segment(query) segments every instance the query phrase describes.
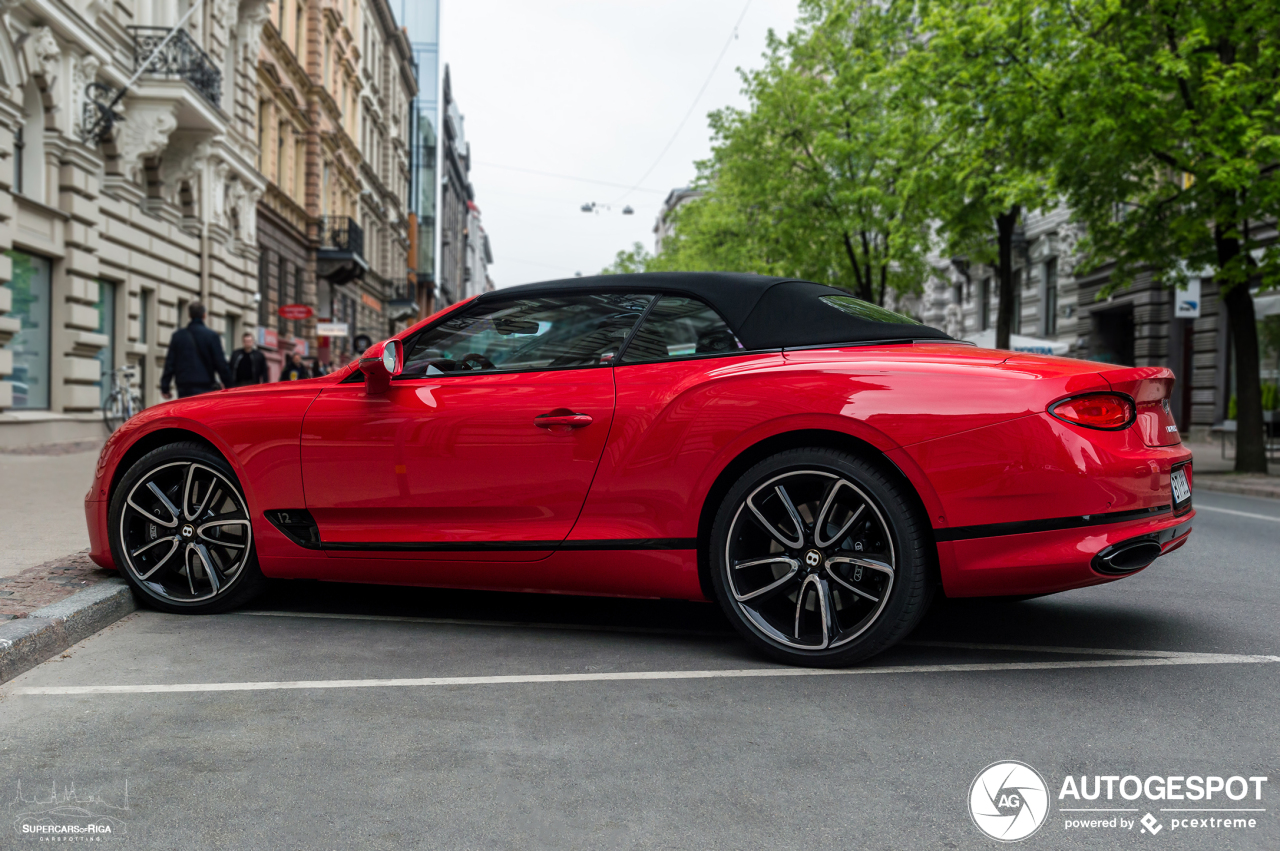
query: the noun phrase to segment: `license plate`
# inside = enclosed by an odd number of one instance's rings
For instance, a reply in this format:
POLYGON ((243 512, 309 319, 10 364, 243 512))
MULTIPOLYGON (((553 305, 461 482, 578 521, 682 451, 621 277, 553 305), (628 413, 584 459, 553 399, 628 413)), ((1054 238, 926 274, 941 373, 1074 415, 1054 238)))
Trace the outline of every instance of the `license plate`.
POLYGON ((1191 490, 1186 477, 1184 469, 1176 469, 1171 474, 1171 486, 1175 507, 1180 507, 1191 499, 1191 490))

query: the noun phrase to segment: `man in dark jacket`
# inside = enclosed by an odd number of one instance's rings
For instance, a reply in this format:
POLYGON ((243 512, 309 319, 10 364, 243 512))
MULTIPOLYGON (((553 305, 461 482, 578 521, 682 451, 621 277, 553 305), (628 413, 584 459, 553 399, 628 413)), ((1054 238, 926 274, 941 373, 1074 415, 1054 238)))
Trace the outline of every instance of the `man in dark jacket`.
POLYGON ((164 399, 171 399, 170 385, 175 383, 179 398, 191 396, 220 389, 217 380, 223 388, 232 386, 232 379, 219 336, 204 325, 205 307, 199 302, 192 302, 188 309, 190 321, 187 327, 175 331, 171 337, 160 386, 164 399))
POLYGON ((268 369, 265 355, 256 348, 254 335, 246 332, 242 337, 243 347, 232 353, 229 364, 234 386, 238 387, 256 384, 267 383, 269 379, 268 369))
POLYGON ((279 381, 303 380, 312 377, 309 372, 301 357, 298 353, 294 352, 290 357, 283 367, 279 381))

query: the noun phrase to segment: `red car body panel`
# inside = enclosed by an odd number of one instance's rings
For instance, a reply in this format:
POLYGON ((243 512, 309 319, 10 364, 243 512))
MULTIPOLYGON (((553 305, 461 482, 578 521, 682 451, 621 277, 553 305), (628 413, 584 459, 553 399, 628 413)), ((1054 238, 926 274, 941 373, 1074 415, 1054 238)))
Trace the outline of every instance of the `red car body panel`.
POLYGON ((151 408, 131 420, 107 442, 86 506, 94 561, 112 567, 106 527, 108 489, 128 448, 159 429, 185 429, 207 440, 228 458, 246 492, 262 569, 269 576, 473 588, 702 599, 696 547, 707 497, 731 463, 763 441, 799 431, 820 431, 871 446, 896 466, 919 496, 934 530, 944 591, 950 596, 1046 593, 1121 579, 1094 571, 1090 560, 1112 543, 1155 534, 1166 552, 1185 542, 1194 510, 1172 516, 1169 473, 1191 459, 1163 406, 1172 386, 1172 372, 985 350, 946 342, 804 349, 520 374, 452 375, 395 381, 387 394, 369 396, 362 384, 342 384, 350 368, 328 378, 212 394, 151 408), (1089 392, 1124 392, 1138 407, 1133 427, 1101 432, 1064 422, 1046 412, 1054 401, 1089 392), (266 521, 264 510, 307 508, 317 521, 325 549, 305 550, 266 521), (586 428, 551 430, 535 427, 533 417, 561 407, 592 416, 586 428))
MULTIPOLYGON (((324 389, 304 417, 301 452, 306 508, 313 514, 325 543, 370 542, 468 544, 481 542, 548 543, 543 549, 495 552, 492 559, 526 561, 545 557, 569 534, 586 498, 609 432, 614 406, 613 370, 603 368, 453 376, 395 382, 386 394, 369 396, 363 384, 335 384, 324 389), (537 427, 535 417, 563 407, 592 417, 589 428, 537 427)), ((443 551, 382 552, 388 558, 454 558, 443 551)), ((368 557, 368 553, 334 549, 335 557, 368 557)))

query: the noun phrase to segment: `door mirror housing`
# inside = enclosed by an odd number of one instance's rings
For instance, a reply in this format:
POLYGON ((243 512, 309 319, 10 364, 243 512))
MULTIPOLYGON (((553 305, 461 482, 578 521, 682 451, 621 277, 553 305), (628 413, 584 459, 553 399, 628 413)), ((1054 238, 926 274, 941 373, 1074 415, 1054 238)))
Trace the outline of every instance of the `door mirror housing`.
POLYGON ((403 342, 398 339, 390 339, 378 343, 368 348, 360 358, 359 367, 366 377, 366 392, 370 395, 385 393, 389 388, 391 378, 401 373, 403 366, 403 342))

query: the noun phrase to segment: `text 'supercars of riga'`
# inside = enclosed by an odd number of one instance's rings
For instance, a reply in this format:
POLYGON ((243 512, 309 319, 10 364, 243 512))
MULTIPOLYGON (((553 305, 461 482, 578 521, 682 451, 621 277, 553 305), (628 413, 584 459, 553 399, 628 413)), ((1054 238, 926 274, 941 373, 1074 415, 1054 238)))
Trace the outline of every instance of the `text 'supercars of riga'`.
POLYGON ((323 378, 222 391, 150 407, 115 432, 104 447, 86 503, 93 561, 121 572, 143 601, 168 612, 214 612, 241 605, 270 577, 716 601, 747 642, 777 659, 804 665, 843 666, 887 649, 913 628, 936 593, 957 597, 1038 595, 1114 581, 1139 571, 1187 541, 1193 519, 1191 454, 1182 445, 1168 405, 1174 376, 1164 367, 1131 367, 979 349, 830 287, 803 281, 749 275, 672 273, 581 278, 508 288, 450 306, 323 378))

